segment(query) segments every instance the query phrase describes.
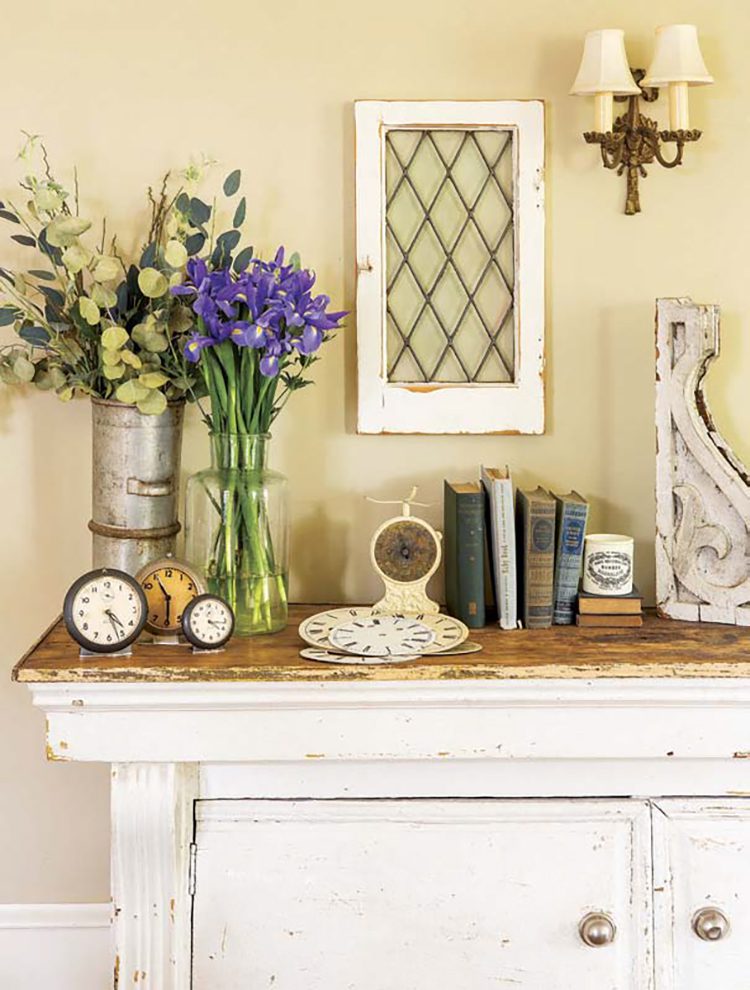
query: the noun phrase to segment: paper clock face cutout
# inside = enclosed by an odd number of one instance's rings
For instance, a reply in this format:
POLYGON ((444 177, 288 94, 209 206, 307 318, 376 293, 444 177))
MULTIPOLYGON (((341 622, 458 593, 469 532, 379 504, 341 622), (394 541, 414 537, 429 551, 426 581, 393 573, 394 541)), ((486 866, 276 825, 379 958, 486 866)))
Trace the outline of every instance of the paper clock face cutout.
POLYGON ((392 656, 420 654, 434 642, 436 633, 425 624, 414 619, 389 615, 358 618, 332 629, 329 639, 332 647, 360 656, 392 656))
POLYGON ((544 429, 544 104, 539 100, 513 101, 360 101, 356 103, 357 314, 359 398, 358 427, 360 433, 541 433, 544 429))
POLYGON ((378 656, 361 656, 336 652, 328 650, 315 648, 305 648, 300 651, 300 656, 305 659, 332 664, 355 665, 379 665, 403 663, 419 659, 418 655, 378 656))
POLYGON ((366 607, 354 607, 331 609, 325 612, 318 613, 304 620, 299 627, 299 634, 302 639, 313 647, 321 647, 325 649, 329 648, 329 636, 335 627, 348 621, 373 614, 373 609, 370 605, 366 607))

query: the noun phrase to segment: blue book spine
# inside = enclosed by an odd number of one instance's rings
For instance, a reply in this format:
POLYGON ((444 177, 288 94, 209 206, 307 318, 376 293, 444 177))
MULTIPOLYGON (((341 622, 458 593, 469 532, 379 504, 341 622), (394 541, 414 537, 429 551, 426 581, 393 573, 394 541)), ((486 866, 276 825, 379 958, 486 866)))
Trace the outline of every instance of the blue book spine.
POLYGON ((557 526, 558 536, 555 565, 553 623, 558 624, 571 624, 575 622, 576 601, 581 570, 584 541, 589 504, 556 497, 557 505, 557 526))

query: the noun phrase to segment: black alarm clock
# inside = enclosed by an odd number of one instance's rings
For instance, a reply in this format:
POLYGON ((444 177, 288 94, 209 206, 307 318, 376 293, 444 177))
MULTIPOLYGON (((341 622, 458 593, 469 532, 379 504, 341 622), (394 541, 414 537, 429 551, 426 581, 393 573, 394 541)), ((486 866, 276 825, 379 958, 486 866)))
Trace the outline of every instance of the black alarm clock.
POLYGON ((235 615, 230 605, 220 597, 210 594, 202 594, 194 598, 185 608, 182 617, 182 630, 186 639, 198 650, 218 650, 223 648, 233 635, 235 624, 235 615))
POLYGON ((63 616, 66 627, 73 639, 85 650, 92 653, 113 653, 127 650, 140 636, 146 623, 148 611, 146 597, 137 579, 122 571, 109 568, 99 568, 86 573, 75 581, 67 592, 63 607, 63 616))

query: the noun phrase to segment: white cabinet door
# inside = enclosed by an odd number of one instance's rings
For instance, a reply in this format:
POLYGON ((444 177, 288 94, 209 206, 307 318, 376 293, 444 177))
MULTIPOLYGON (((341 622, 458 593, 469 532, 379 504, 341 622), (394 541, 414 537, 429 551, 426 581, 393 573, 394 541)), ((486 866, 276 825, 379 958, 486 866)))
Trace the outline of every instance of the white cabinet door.
POLYGON ((702 799, 660 799, 654 806, 654 878, 655 938, 657 950, 657 985, 660 990, 747 990, 750 984, 750 802, 746 800, 702 799), (692 927, 697 914, 704 911, 719 911, 730 924, 729 933, 723 933, 720 916, 703 916, 716 940, 702 940, 692 927))
POLYGON ((443 800, 207 801, 197 803, 193 990, 499 990, 649 990, 653 987, 649 805, 638 801, 507 801, 443 800), (597 947, 584 945, 577 926, 589 912, 606 912, 617 925, 614 943, 597 947))

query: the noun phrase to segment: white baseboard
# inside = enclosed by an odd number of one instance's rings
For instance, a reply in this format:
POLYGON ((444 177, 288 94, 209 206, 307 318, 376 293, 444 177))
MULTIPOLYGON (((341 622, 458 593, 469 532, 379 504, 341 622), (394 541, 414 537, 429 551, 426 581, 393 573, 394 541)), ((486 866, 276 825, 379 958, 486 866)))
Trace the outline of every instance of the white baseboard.
POLYGON ((0 904, 0 989, 7 990, 103 990, 112 985, 110 929, 110 904, 0 904))

